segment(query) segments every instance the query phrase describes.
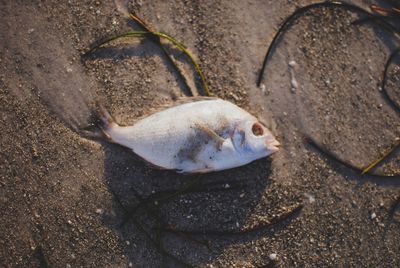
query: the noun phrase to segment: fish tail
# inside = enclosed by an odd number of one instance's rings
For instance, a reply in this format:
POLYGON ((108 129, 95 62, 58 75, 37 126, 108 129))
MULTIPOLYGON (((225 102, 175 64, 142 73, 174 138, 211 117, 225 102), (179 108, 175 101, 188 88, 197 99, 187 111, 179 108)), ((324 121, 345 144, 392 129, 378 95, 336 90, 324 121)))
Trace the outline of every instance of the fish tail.
POLYGON ((108 111, 102 105, 98 105, 98 115, 99 121, 100 121, 98 126, 103 130, 101 131, 106 131, 112 127, 118 126, 117 125, 112 117, 108 111))
POLYGON ((117 126, 117 125, 112 117, 108 111, 101 104, 97 103, 96 108, 97 109, 94 109, 92 113, 92 117, 90 121, 89 126, 81 130, 81 134, 85 136, 90 138, 101 139, 105 139, 111 141, 112 141, 111 137, 109 133, 110 128, 117 126))

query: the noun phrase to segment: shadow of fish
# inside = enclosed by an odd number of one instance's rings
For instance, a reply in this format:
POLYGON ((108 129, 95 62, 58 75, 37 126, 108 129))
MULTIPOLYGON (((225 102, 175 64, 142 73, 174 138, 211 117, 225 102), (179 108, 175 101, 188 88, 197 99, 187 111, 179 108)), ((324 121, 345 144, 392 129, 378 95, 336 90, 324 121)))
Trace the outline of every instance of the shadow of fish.
MULTIPOLYGON (((129 148, 136 154, 148 162, 160 168, 173 170, 184 173, 203 173, 222 170, 241 166, 256 160, 270 155, 278 150, 279 143, 268 129, 259 122, 256 117, 230 102, 221 99, 200 97, 201 98, 188 98, 174 106, 152 114, 139 120, 131 126, 119 126, 104 108, 100 108, 100 122, 101 136, 111 142, 119 144, 129 148)), ((100 133, 91 133, 98 137, 100 133)))

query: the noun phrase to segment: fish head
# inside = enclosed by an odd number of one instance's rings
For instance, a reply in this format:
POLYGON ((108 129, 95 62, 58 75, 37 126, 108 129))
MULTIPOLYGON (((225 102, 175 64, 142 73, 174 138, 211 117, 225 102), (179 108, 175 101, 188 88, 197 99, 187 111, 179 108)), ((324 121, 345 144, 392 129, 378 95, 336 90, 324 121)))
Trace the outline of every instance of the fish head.
POLYGON ((255 120, 248 120, 243 122, 238 123, 234 128, 232 138, 232 142, 236 151, 241 155, 247 158, 256 159, 268 156, 278 151, 280 143, 276 139, 269 129, 262 125, 259 121, 255 120))

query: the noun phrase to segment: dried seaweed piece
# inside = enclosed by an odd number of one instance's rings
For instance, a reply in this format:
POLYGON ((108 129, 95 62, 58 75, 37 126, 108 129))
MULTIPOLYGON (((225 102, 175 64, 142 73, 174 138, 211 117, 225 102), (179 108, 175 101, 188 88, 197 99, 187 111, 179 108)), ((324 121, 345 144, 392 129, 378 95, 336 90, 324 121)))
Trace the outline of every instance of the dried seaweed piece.
MULTIPOLYGON (((388 70, 390 65, 394 59, 400 51, 400 48, 398 48, 392 52, 387 61, 385 65, 383 75, 381 89, 382 89, 382 93, 389 105, 398 113, 400 113, 400 106, 392 99, 387 91, 386 87, 388 75, 388 70)), ((397 141, 397 143, 389 149, 382 154, 382 156, 373 161, 373 162, 363 169, 362 174, 368 173, 370 170, 389 157, 400 145, 400 141, 397 141)))
POLYGON ((400 145, 400 141, 397 141, 397 144, 396 144, 389 149, 383 153, 383 155, 374 161, 365 168, 363 169, 362 174, 366 174, 367 173, 372 169, 375 167, 384 160, 393 154, 393 153, 400 145))
POLYGON ((387 85, 388 71, 390 65, 394 59, 400 51, 400 48, 398 48, 392 52, 387 61, 385 65, 384 71, 383 73, 382 84, 381 86, 382 92, 387 101, 396 112, 400 113, 400 106, 392 99, 387 91, 386 86, 387 85))
POLYGON ((190 88, 185 77, 182 73, 180 69, 163 44, 162 45, 161 39, 165 39, 171 43, 188 57, 190 61, 193 65, 201 80, 204 92, 208 96, 213 96, 210 92, 204 75, 201 68, 192 55, 183 44, 167 34, 155 31, 136 15, 134 14, 130 14, 130 18, 138 24, 144 31, 133 31, 125 33, 109 38, 98 41, 91 45, 91 48, 82 57, 86 57, 101 47, 113 41, 121 38, 138 37, 143 37, 148 38, 160 47, 167 59, 172 65, 179 77, 184 83, 189 92, 193 97, 193 93, 190 88))
MULTIPOLYGON (((165 35, 164 37, 178 47, 190 60, 194 66, 202 82, 203 89, 208 97, 212 95, 209 90, 206 80, 201 68, 197 63, 192 54, 188 51, 186 46, 179 42, 174 38, 166 34, 161 33, 154 30, 147 24, 135 14, 131 13, 130 14, 131 19, 137 22, 142 28, 151 33, 156 42, 161 48, 168 59, 174 66, 176 70, 187 85, 186 79, 183 75, 178 67, 170 56, 165 48, 161 42, 160 36, 159 34, 165 35)), ((192 95, 193 97, 193 92, 192 95)))
MULTIPOLYGON (((295 19, 312 9, 324 7, 337 7, 361 13, 368 17, 357 21, 352 24, 358 24, 370 20, 382 26, 389 31, 397 34, 399 31, 391 24, 385 21, 385 16, 377 16, 372 14, 358 6, 352 4, 341 2, 321 2, 319 3, 315 3, 298 9, 285 19, 278 31, 275 35, 266 53, 257 81, 257 86, 260 86, 266 65, 273 48, 279 40, 279 39, 287 28, 295 19)), ((309 137, 305 139, 321 152, 330 158, 343 165, 362 174, 368 173, 373 168, 389 156, 400 144, 397 145, 388 151, 383 153, 383 156, 373 162, 363 169, 348 163, 319 145, 317 142, 309 137)), ((400 52, 400 48, 397 48, 390 56, 385 66, 382 82, 382 91, 388 102, 396 111, 400 113, 400 106, 395 102, 392 99, 389 95, 386 89, 387 74, 388 68, 396 55, 400 52)), ((375 12, 379 11, 381 12, 385 11, 386 13, 390 11, 398 16, 400 10, 396 8, 393 8, 389 10, 383 9, 375 5, 371 5, 371 9, 375 12)), ((397 175, 390 176, 392 175, 371 174, 372 176, 385 177, 396 177, 397 175)))
MULTIPOLYGON (((348 168, 358 173, 363 174, 364 169, 353 164, 347 162, 325 148, 321 145, 314 139, 309 136, 305 135, 304 139, 305 139, 306 144, 307 143, 313 147, 322 154, 326 156, 328 158, 335 161, 348 168)), ((378 178, 399 178, 400 176, 399 174, 392 175, 376 173, 368 173, 367 175, 378 178)))
MULTIPOLYGON (((371 13, 355 5, 343 2, 320 2, 316 3, 302 7, 296 10, 288 17, 284 20, 269 46, 266 54, 263 61, 262 67, 261 67, 257 81, 257 86, 260 86, 262 81, 265 68, 270 55, 273 49, 290 24, 297 18, 302 15, 306 12, 313 9, 324 7, 337 7, 352 11, 361 13, 368 16, 371 16, 371 13)), ((386 27, 392 28, 392 26, 384 20, 380 19, 377 19, 379 23, 386 27)))

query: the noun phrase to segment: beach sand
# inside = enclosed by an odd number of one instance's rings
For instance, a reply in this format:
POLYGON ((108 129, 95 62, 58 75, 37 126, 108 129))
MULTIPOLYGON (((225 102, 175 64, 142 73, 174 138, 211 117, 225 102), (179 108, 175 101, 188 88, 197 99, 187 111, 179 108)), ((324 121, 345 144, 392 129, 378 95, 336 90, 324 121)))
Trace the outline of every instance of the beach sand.
MULTIPOLYGON (((398 40, 373 23, 351 25, 360 14, 337 8, 317 8, 296 19, 281 37, 268 61, 261 87, 257 87, 256 80, 265 54, 282 21, 298 8, 313 2, 309 1, 140 1, 127 5, 156 30, 167 33, 186 45, 201 65, 213 95, 233 102, 256 115, 273 129, 282 146, 278 153, 245 166, 221 172, 191 176, 153 169, 125 148, 107 142, 87 139, 76 131, 87 125, 94 102, 101 102, 120 124, 129 125, 155 107, 184 96, 185 88, 158 47, 149 40, 133 39, 118 41, 85 59, 81 57, 96 40, 131 30, 131 26, 111 1, 0 1, 0 10, 0 261, 1 267, 183 267, 187 264, 197 267, 400 267, 400 204, 400 179, 361 175, 331 159, 306 142, 303 135, 309 135, 341 159, 360 167, 368 165, 394 144, 400 133, 399 115, 383 97, 380 88, 385 63, 390 54, 398 45, 398 40), (164 199, 153 200, 132 215, 133 208, 143 199, 169 195, 186 186, 189 191, 164 199), (179 231, 206 231, 204 235, 185 234, 179 231), (158 231, 164 228, 179 230, 174 232, 158 231), (303 208, 290 215, 298 206, 303 208)), ((186 57, 169 46, 193 89, 202 85, 186 57)), ((392 64, 387 89, 395 101, 400 101, 398 67, 392 64)), ((399 157, 397 153, 373 172, 400 173, 399 157)), ((368 10, 368 0, 351 2, 368 10)))

